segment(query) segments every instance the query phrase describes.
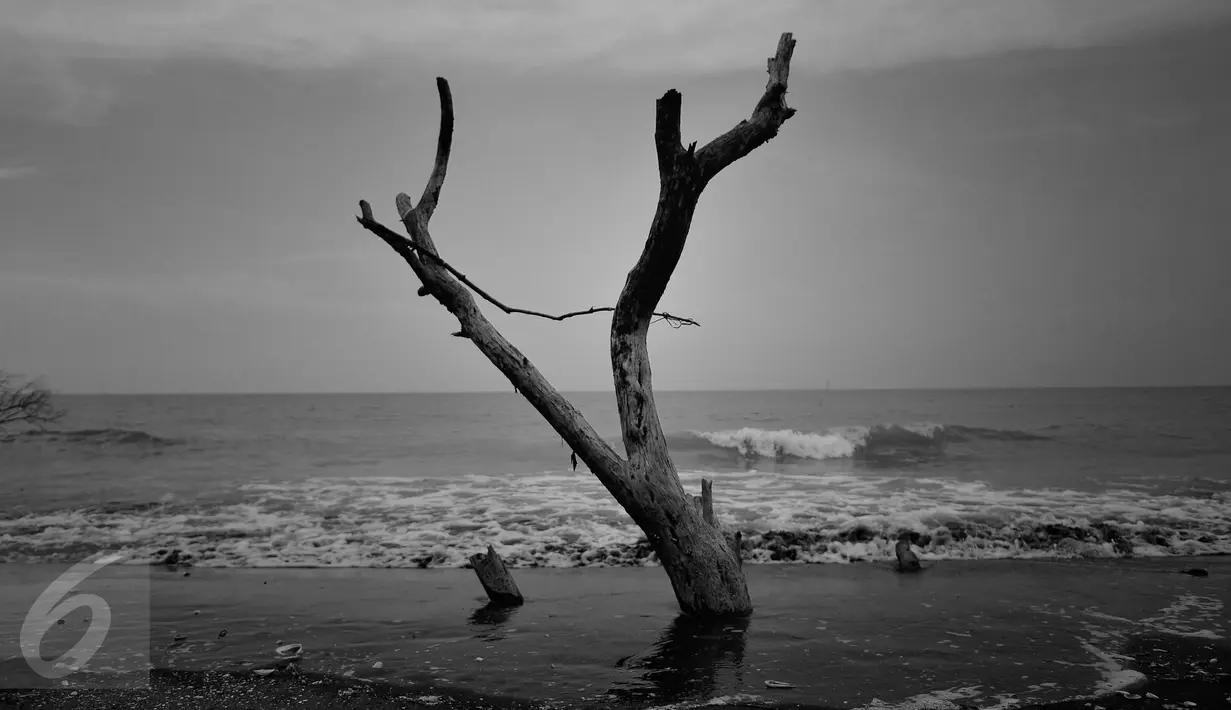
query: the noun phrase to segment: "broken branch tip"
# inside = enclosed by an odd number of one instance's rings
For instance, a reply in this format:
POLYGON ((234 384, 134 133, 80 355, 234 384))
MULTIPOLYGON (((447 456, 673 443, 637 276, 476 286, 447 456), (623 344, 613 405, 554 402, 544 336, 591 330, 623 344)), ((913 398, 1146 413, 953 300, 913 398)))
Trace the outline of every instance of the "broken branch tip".
POLYGON ((410 213, 414 210, 413 200, 410 196, 403 192, 398 194, 395 199, 396 207, 399 215, 399 219, 405 220, 410 213))

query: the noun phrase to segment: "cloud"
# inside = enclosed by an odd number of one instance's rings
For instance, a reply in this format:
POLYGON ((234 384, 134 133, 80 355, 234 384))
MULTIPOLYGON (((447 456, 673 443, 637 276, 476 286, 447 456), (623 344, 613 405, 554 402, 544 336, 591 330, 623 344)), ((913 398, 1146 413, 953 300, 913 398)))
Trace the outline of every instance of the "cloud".
POLYGON ((777 33, 788 29, 807 42, 797 56, 801 66, 818 70, 889 65, 938 57, 969 56, 1021 48, 1082 46, 1156 28, 1202 22, 1231 15, 1231 7, 1223 0, 835 0, 770 0, 753 4, 742 0, 545 0, 525 2, 511 0, 430 2, 408 0, 298 0, 292 6, 279 0, 16 0, 0 18, 0 28, 78 58, 159 58, 188 55, 209 55, 284 67, 339 65, 376 53, 434 56, 531 67, 581 61, 628 71, 653 71, 682 63, 691 70, 746 68, 752 58, 771 52, 777 33))
POLYGON ((37 172, 36 168, 32 166, 0 166, 0 180, 12 180, 30 176, 37 172))
POLYGON ((970 57, 1019 49, 1079 47, 1122 39, 1137 33, 1200 24, 1231 17, 1231 3, 1221 0, 766 0, 754 3, 743 0, 452 0, 445 2, 415 0, 109 0, 10 0, 0 19, 0 65, 26 64, 59 98, 56 104, 66 115, 89 114, 110 98, 105 81, 83 81, 75 67, 101 59, 146 61, 188 57, 222 58, 282 69, 332 68, 382 58, 477 63, 514 71, 545 70, 636 74, 675 71, 702 73, 759 68, 781 31, 793 31, 801 42, 792 68, 806 72, 886 67, 933 59, 970 57))

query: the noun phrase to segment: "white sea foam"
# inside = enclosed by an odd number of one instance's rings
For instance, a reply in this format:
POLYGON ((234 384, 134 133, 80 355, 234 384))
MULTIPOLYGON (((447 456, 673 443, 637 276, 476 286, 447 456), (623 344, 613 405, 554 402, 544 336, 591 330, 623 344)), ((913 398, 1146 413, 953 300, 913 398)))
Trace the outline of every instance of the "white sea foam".
POLYGON ((1168 606, 1162 609, 1157 616, 1142 619, 1139 623, 1160 632, 1174 635, 1215 640, 1223 638, 1224 631, 1223 622, 1226 618, 1223 604, 1218 598, 1201 596, 1189 593, 1180 595, 1168 606))
POLYGON ((861 435, 853 431, 847 435, 836 433, 817 434, 786 430, 769 431, 746 427, 738 430, 711 432, 700 432, 696 434, 718 447, 737 449, 744 455, 755 455, 767 458, 780 458, 787 456, 816 459, 832 459, 853 457, 866 431, 861 435))
MULTIPOLYGON (((473 476, 450 479, 355 478, 253 483, 242 487, 242 503, 206 506, 179 501, 140 510, 62 510, 0 520, 0 560, 77 559, 101 551, 125 553, 131 563, 153 562, 178 549, 194 564, 212 566, 460 566, 490 542, 514 566, 644 565, 656 563, 639 530, 592 475, 549 471, 533 476, 473 476)), ((845 562, 893 559, 893 544, 901 532, 913 532, 922 560, 1109 556, 1118 555, 1116 534, 1131 542, 1136 555, 1155 556, 1231 552, 1231 508, 1219 499, 1160 495, 1148 498, 1128 489, 1095 493, 1050 489, 999 490, 976 482, 847 473, 814 475, 752 471, 733 473, 681 472, 685 489, 697 494, 702 476, 714 479, 715 509, 721 525, 744 532, 748 562, 845 562)))
POLYGON ((979 686, 969 686, 935 691, 916 695, 897 703, 887 703, 878 699, 874 700, 862 710, 957 710, 959 701, 967 700, 981 696, 979 686))
POLYGON ((1098 648, 1088 641, 1083 641, 1082 646, 1092 655, 1099 659, 1093 666, 1102 672, 1102 677, 1095 687, 1094 692, 1094 697, 1100 697, 1124 690, 1147 680, 1144 674, 1136 670, 1125 668, 1115 656, 1098 648))
MULTIPOLYGON (((1129 639, 1143 631, 1214 640, 1224 638, 1225 616, 1223 603, 1219 599, 1185 592, 1177 594, 1173 601, 1153 615, 1136 620, 1103 612, 1095 608, 1082 609, 1082 614, 1075 619, 1078 632, 1078 641, 1093 659, 1088 665, 1100 673, 1100 679, 1095 683, 1092 694, 1077 698, 1095 699, 1126 690, 1147 680, 1147 675, 1125 666, 1130 658, 1117 652, 1129 639)), ((1073 625, 1074 617, 1063 608, 1058 610, 1044 606, 1031 606, 1031 612, 1064 618, 1066 625, 1073 625)))
POLYGON ((741 693, 739 694, 718 696, 705 699, 679 702, 662 705, 649 706, 646 710, 691 710, 709 707, 719 707, 733 705, 747 706, 752 705, 767 707, 773 707, 773 703, 762 696, 741 693))
POLYGON ((1027 436, 1019 432, 1000 432, 960 427, 947 428, 934 422, 909 425, 854 426, 834 427, 822 433, 797 431, 789 429, 773 430, 745 427, 735 430, 690 433, 718 447, 737 450, 742 456, 780 460, 790 458, 821 460, 852 458, 879 448, 903 447, 908 449, 918 447, 939 449, 946 433, 955 438, 963 438, 978 433, 1002 436, 1009 435, 1027 436))

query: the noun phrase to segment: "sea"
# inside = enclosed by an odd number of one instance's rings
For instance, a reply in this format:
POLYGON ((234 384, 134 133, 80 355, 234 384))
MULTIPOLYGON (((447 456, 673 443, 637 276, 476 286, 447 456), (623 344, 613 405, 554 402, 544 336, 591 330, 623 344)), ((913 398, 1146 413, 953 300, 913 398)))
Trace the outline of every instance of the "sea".
MULTIPOLYGON (((514 567, 654 566, 657 562, 643 535, 583 464, 573 471, 569 448, 531 406, 513 392, 459 394, 57 396, 67 416, 46 430, 0 430, 0 561, 71 562, 105 550, 138 565, 171 560, 200 567, 457 568, 490 544, 514 567)), ((713 480, 715 514, 723 527, 744 532, 746 564, 858 564, 890 561, 898 535, 909 531, 921 559, 1164 557, 1231 553, 1231 388, 944 390, 661 392, 656 395, 660 418, 685 491, 699 495, 703 477, 713 480)), ((568 395, 598 432, 622 453, 614 395, 609 392, 568 395)))

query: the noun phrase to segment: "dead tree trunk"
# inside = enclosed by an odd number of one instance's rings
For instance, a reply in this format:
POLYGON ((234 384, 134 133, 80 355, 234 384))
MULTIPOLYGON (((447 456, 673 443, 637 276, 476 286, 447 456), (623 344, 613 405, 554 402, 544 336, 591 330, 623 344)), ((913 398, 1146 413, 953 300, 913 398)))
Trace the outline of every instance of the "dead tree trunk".
POLYGON ((597 308, 556 316, 509 307, 490 296, 441 258, 427 229, 445 178, 452 137, 453 109, 450 87, 443 78, 436 79, 441 101, 441 123, 435 165, 417 207, 404 192, 396 196, 397 211, 411 238, 402 237, 375 220, 369 205, 362 200, 359 222, 400 254, 423 283, 418 295, 432 296, 457 318, 461 329, 453 335, 471 340, 580 457, 647 536, 668 575, 682 611, 702 615, 745 614, 752 609, 737 550, 730 545, 719 528, 684 491, 670 457, 655 406, 647 344, 648 329, 655 317, 692 324, 696 322, 655 311, 682 253, 702 189, 722 170, 772 138, 795 111, 785 104, 790 59, 796 42, 785 32, 768 64, 769 81, 751 116, 701 148, 681 144, 681 94, 672 89, 656 102, 655 141, 660 180, 658 205, 643 252, 629 274, 615 308, 597 308), (616 395, 627 459, 622 459, 593 429, 585 419, 480 312, 469 288, 507 313, 523 313, 557 320, 600 311, 613 311, 610 348, 616 395))
POLYGON ((517 606, 524 603, 524 599, 502 559, 495 551, 493 547, 489 545, 486 552, 472 555, 469 560, 476 572, 482 586, 493 604, 505 606, 517 606))

